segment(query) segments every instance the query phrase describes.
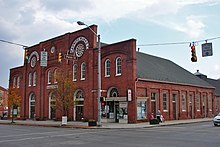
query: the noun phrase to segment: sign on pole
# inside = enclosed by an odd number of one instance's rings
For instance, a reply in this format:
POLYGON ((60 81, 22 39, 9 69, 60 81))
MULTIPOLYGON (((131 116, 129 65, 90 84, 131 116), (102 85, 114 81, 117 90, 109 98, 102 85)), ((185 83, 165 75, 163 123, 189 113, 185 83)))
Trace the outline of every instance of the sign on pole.
POLYGON ((213 55, 212 47, 212 43, 205 43, 203 44, 202 45, 202 57, 211 56, 213 55))
POLYGON ((128 89, 128 101, 132 101, 131 89, 128 89))
POLYGON ((45 67, 47 66, 47 56, 48 56, 46 51, 41 51, 41 55, 40 66, 45 67))

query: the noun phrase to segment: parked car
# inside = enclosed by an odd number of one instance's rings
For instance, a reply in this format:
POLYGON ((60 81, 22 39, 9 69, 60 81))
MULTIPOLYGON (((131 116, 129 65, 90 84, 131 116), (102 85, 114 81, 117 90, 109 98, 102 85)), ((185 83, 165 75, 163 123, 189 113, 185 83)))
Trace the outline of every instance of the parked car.
POLYGON ((215 116, 213 120, 214 126, 216 126, 220 125, 220 113, 216 116, 215 116))

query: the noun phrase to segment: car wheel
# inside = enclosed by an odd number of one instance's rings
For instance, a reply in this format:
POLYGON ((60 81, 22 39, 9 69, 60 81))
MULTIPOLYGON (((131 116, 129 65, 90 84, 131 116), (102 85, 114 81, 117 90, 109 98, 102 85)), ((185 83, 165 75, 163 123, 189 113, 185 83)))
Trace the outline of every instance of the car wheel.
POLYGON ((215 124, 214 122, 214 126, 217 126, 216 122, 215 124))

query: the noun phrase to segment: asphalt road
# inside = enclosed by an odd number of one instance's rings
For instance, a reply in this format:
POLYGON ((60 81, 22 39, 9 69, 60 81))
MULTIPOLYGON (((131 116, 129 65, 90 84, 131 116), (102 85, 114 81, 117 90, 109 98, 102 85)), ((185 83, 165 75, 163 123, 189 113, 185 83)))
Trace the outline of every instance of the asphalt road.
POLYGON ((52 146, 59 147, 73 146, 82 147, 144 147, 198 147, 209 147, 220 146, 220 127, 214 127, 212 122, 205 122, 201 123, 197 123, 180 125, 167 126, 163 126, 151 128, 125 129, 80 129, 64 128, 44 127, 22 126, 4 125, 0 125, 0 147, 48 147, 52 146))

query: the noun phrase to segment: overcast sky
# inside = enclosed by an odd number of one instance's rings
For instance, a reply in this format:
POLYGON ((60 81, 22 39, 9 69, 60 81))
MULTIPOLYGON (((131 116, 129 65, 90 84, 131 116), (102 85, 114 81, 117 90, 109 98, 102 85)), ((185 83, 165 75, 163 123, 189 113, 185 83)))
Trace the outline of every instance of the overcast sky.
MULTIPOLYGON (((101 36, 101 41, 107 43, 113 43, 133 38, 137 39, 137 47, 142 52, 168 59, 174 62, 194 74, 197 69, 202 73, 206 75, 210 78, 216 79, 220 78, 220 37, 220 7, 220 0, 61 0, 0 0, 0 40, 5 40, 29 46, 31 46, 40 42, 66 33, 71 32, 84 28, 83 26, 78 26, 76 23, 79 19, 89 25, 95 24, 98 25, 98 32, 101 36), (145 45, 163 43, 193 42, 200 41, 196 46, 196 50, 198 62, 194 63, 191 62, 191 52, 188 44, 165 45, 147 46, 140 46, 145 45), (213 56, 207 57, 202 57, 201 45, 203 40, 207 40, 213 44, 213 56), (212 41, 208 39, 218 37, 212 41)), ((0 85, 8 89, 9 72, 11 68, 23 65, 24 53, 23 47, 0 42, 0 85)))

